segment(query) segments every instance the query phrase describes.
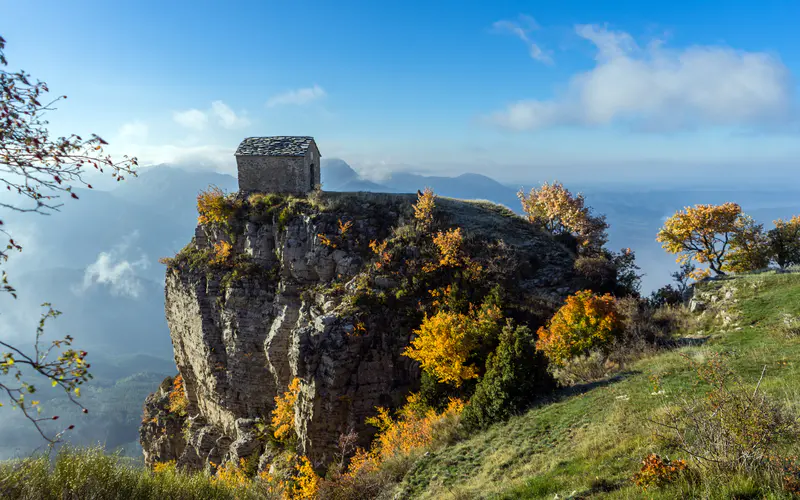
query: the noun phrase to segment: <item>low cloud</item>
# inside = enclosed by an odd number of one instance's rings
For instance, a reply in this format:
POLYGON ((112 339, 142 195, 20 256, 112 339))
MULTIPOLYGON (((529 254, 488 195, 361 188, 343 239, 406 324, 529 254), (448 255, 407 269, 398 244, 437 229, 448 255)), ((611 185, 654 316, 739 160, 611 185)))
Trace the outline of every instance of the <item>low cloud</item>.
POLYGON ((237 115, 233 110, 222 101, 213 101, 211 107, 211 113, 222 127, 228 129, 236 129, 248 126, 250 122, 246 117, 237 115))
POLYGON ((195 109, 188 109, 190 110, 181 111, 173 113, 173 120, 181 126, 194 130, 204 130, 208 123, 208 118, 205 112, 195 109))
POLYGON ((776 56, 761 52, 748 52, 720 46, 694 46, 679 50, 666 49, 659 40, 641 48, 628 33, 610 30, 599 25, 578 25, 575 29, 576 35, 594 44, 596 65, 592 70, 572 76, 563 95, 549 100, 521 100, 490 116, 489 120, 497 125, 514 130, 532 130, 564 125, 599 126, 621 123, 651 131, 679 130, 701 126, 767 126, 783 123, 791 117, 791 109, 794 104, 790 72, 776 56))
POLYGON ((199 131, 206 129, 210 123, 214 123, 226 129, 236 129, 248 126, 252 122, 243 115, 239 115, 221 100, 212 101, 210 108, 205 111, 197 109, 192 109, 173 112, 173 120, 180 125, 189 129, 199 131))
POLYGON ((134 143, 139 143, 143 142, 147 139, 149 130, 147 125, 144 122, 138 121, 126 123, 120 127, 118 134, 119 139, 134 143))
POLYGON ((546 64, 553 64, 552 56, 547 52, 543 50, 541 46, 530 38, 530 33, 539 29, 539 25, 532 17, 525 15, 520 15, 517 21, 503 20, 493 23, 492 27, 495 32, 500 33, 509 34, 516 37, 525 43, 528 48, 529 56, 536 60, 546 64))
POLYGON ((99 253, 95 262, 87 266, 85 270, 82 284, 74 289, 78 293, 84 292, 95 284, 106 285, 112 295, 127 297, 135 299, 143 292, 143 286, 136 274, 140 271, 146 269, 149 265, 146 255, 142 254, 137 260, 132 261, 125 256, 131 252, 133 241, 138 238, 139 233, 135 232, 109 251, 99 253))
POLYGON ((324 89, 318 85, 314 85, 313 87, 291 90, 271 97, 267 102, 267 107, 273 107, 283 105, 305 105, 317 100, 324 98, 327 95, 324 89))

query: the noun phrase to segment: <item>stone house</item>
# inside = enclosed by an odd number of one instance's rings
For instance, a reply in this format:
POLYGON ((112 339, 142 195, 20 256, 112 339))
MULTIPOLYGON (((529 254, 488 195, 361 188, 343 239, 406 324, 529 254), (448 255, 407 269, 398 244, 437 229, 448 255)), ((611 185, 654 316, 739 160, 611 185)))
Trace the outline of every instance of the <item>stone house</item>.
POLYGON ((312 136, 274 136, 272 137, 252 137, 244 139, 235 152, 237 162, 239 191, 244 193, 253 192, 273 192, 303 194, 313 190, 320 185, 320 154, 312 136))

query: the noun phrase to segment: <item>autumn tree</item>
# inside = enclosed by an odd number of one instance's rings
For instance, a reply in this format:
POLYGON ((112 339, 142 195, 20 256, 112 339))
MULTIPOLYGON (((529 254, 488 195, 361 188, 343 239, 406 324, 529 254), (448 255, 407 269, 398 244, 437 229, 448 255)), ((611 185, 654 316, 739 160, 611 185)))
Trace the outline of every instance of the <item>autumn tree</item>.
POLYGON ((282 395, 278 395, 274 397, 275 405, 272 414, 272 418, 271 422, 275 438, 280 441, 285 441, 289 440, 294 436, 295 424, 295 405, 299 396, 301 387, 299 378, 294 378, 289 385, 286 391, 282 395))
POLYGON ((787 221, 780 219, 774 221, 775 227, 768 231, 767 235, 770 252, 772 258, 778 266, 782 269, 795 264, 800 264, 800 216, 795 215, 787 221))
POLYGON ((622 320, 617 311, 614 298, 608 294, 601 296, 595 294, 588 290, 583 290, 568 297, 563 305, 548 322, 545 327, 540 327, 537 333, 538 339, 536 345, 537 349, 545 354, 552 363, 561 365, 575 356, 588 353, 592 349, 603 348, 611 343, 623 330, 622 320))
MULTIPOLYGON (((0 185, 4 185, 9 193, 22 198, 20 204, 6 199, 0 205, 6 211, 49 214, 59 210, 61 197, 79 199, 73 188, 77 185, 92 189, 86 174, 91 171, 106 172, 119 182, 128 174, 134 174, 137 159, 125 157, 118 163, 102 152, 107 142, 93 133, 86 139, 76 135, 54 138, 49 135, 45 114, 55 110, 55 104, 67 96, 48 97, 49 87, 23 71, 13 72, 6 71, 5 40, 0 36, 0 185)), ((72 349, 72 336, 46 343, 44 339, 44 327, 46 321, 61 314, 45 303, 46 310, 40 320, 32 347, 28 349, 0 341, 0 392, 31 421, 43 437, 51 443, 59 439, 62 433, 51 436, 45 434, 39 424, 45 420, 55 420, 57 416, 42 417, 38 412, 38 402, 33 399, 36 388, 30 376, 40 376, 53 386, 63 389, 70 400, 80 406, 75 398, 80 395, 80 385, 90 378, 85 352, 72 349)), ((0 249, 0 262, 6 262, 12 252, 21 250, 22 246, 0 220, 0 230, 8 239, 7 245, 0 249)), ((16 298, 16 291, 3 270, 1 290, 16 298)))
POLYGON ((415 337, 404 351, 404 355, 420 362, 424 370, 437 378, 439 382, 448 383, 458 387, 466 380, 477 378, 479 374, 479 367, 469 362, 470 356, 480 344, 481 340, 496 335, 501 317, 501 313, 498 307, 490 302, 479 308, 474 307, 466 314, 443 309, 430 316, 426 315, 418 330, 414 331, 415 337))
POLYGON ((545 183, 539 188, 534 188, 526 195, 524 191, 520 190, 517 195, 521 202, 523 211, 531 223, 552 234, 559 236, 570 235, 577 239, 580 248, 590 251, 600 249, 605 243, 607 239, 606 231, 608 227, 604 216, 592 215, 590 207, 586 206, 583 194, 574 195, 559 182, 545 183))
MULTIPOLYGON (((695 205, 678 212, 666 220, 656 239, 668 253, 678 254, 677 262, 682 264, 691 261, 707 265, 716 275, 724 275, 733 237, 741 227, 742 210, 738 204, 729 202, 721 205, 695 205)), ((695 270, 694 277, 699 277, 701 273, 695 270)))

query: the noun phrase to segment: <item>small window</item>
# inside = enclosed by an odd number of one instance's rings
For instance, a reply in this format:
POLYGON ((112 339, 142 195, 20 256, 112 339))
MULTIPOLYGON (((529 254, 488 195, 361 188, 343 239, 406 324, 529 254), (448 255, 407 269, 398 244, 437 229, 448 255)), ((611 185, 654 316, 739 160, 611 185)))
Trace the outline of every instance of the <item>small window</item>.
POLYGON ((315 187, 315 166, 312 162, 310 165, 310 188, 312 191, 315 187))

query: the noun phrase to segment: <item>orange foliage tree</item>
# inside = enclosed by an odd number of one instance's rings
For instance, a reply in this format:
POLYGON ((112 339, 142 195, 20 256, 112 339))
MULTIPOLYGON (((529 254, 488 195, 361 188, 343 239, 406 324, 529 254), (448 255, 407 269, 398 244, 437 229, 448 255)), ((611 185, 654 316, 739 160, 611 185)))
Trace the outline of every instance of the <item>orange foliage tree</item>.
POLYGON ((483 338, 488 337, 499 329, 499 321, 502 315, 497 305, 486 305, 480 308, 472 307, 468 314, 441 310, 431 316, 426 315, 418 330, 414 331, 415 337, 404 351, 404 355, 420 362, 423 369, 435 377, 441 382, 453 384, 457 388, 466 380, 478 377, 478 367, 468 363, 468 359, 483 338))
MULTIPOLYGON (((709 268, 719 275, 725 275, 725 265, 730 250, 731 240, 741 225, 742 210, 738 204, 729 202, 721 205, 701 204, 686 208, 666 220, 656 239, 667 252, 679 255, 676 261, 681 264, 693 260, 701 264, 708 264, 709 268)), ((698 278, 702 277, 703 271, 695 272, 693 277, 698 278)))
POLYGON ((616 338, 623 328, 621 319, 617 312, 614 298, 609 294, 599 296, 585 289, 568 297, 563 305, 548 322, 546 327, 540 327, 537 332, 538 338, 535 346, 546 355, 552 363, 562 365, 574 356, 587 353, 590 349, 599 348, 607 345, 616 338))
POLYGON ((287 440, 292 434, 295 425, 294 416, 295 414, 294 407, 299 395, 300 389, 300 378, 294 378, 288 387, 288 390, 281 395, 275 396, 275 407, 272 411, 272 421, 273 433, 276 439, 283 441, 287 440))
POLYGON ((586 206, 583 194, 574 195, 559 182, 545 183, 539 188, 534 188, 526 195, 522 189, 517 195, 521 202, 523 210, 531 223, 555 235, 570 234, 576 237, 581 247, 593 250, 600 249, 605 243, 607 238, 606 233, 608 226, 604 216, 592 216, 590 207, 586 206))

